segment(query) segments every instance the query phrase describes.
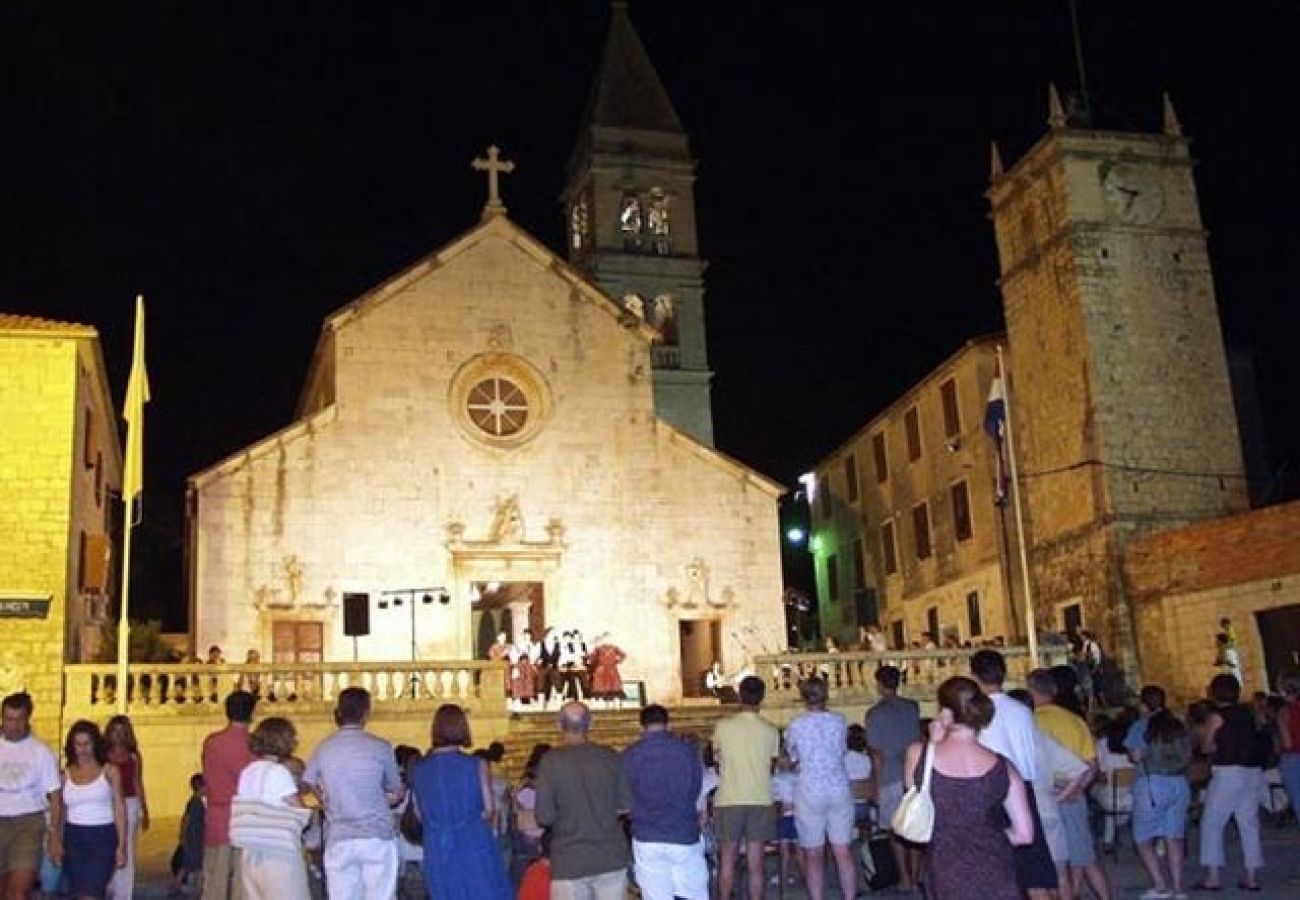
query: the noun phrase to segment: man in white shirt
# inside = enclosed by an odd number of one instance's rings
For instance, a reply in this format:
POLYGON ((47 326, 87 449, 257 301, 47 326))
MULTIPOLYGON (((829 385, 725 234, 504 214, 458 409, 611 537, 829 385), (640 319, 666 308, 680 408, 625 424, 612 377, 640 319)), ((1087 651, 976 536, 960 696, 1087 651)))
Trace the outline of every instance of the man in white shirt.
MULTIPOLYGON (((985 649, 974 654, 970 661, 972 675, 984 693, 993 701, 995 712, 993 720, 979 735, 980 742, 987 748, 1002 755, 1013 764, 1028 784, 1037 780, 1037 731, 1032 711, 1004 693, 1002 689, 1006 674, 1005 658, 997 651, 985 649)), ((1057 871, 1050 854, 1033 791, 1028 791, 1028 798, 1034 822, 1034 840, 1030 845, 1013 847, 1019 886, 1034 900, 1046 900, 1058 887, 1057 871)))
POLYGON ((36 881, 46 837, 46 811, 61 784, 57 758, 49 747, 31 734, 29 722, 33 709, 31 697, 24 692, 5 696, 2 706, 3 727, 0 742, 0 876, 5 900, 18 900, 29 896, 36 881))

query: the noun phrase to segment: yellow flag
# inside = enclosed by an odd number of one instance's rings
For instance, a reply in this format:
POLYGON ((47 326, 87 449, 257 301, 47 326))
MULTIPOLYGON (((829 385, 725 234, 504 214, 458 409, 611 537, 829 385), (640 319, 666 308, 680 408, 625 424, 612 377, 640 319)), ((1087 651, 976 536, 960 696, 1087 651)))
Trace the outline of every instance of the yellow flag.
POLYGON ((142 296, 137 295, 133 355, 126 393, 123 414, 127 426, 122 495, 125 503, 132 503, 143 488, 143 408, 150 398, 145 360, 144 305, 142 296))

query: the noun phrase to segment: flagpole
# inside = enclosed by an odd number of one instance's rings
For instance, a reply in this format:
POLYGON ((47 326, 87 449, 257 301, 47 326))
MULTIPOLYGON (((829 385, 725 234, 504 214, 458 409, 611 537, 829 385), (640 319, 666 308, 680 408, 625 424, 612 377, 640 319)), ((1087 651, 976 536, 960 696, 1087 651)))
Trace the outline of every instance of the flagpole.
POLYGON ((1009 374, 1004 362, 1002 345, 998 345, 996 350, 998 369, 1001 376, 1006 423, 1006 440, 1010 487, 1013 499, 1019 558, 1022 577, 1026 632, 1032 668, 1037 668, 1039 664, 1037 633, 1025 535, 1023 511, 1016 459, 1009 374))
POLYGON ((117 653, 117 710, 119 714, 127 714, 127 690, 129 643, 129 592, 131 553, 131 537, 134 502, 133 498, 123 494, 124 515, 121 588, 120 593, 117 653))
POLYGON ((131 535, 134 524, 135 500, 142 491, 143 471, 142 459, 143 445, 143 406, 150 398, 144 355, 144 307, 142 295, 137 295, 132 362, 124 402, 123 417, 127 423, 126 446, 123 469, 122 499, 124 512, 123 528, 122 571, 119 607, 116 698, 119 715, 127 712, 130 625, 129 620, 129 598, 131 547, 131 535))

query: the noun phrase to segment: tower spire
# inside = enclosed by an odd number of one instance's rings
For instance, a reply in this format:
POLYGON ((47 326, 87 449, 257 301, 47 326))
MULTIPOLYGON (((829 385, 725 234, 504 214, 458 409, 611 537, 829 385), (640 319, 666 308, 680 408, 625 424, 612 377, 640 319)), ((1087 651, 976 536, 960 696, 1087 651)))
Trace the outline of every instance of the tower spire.
POLYGON ((1048 101, 1049 111, 1047 123, 1051 129, 1059 129, 1067 126, 1067 118, 1057 89, 1054 83, 1049 83, 1048 90, 1048 101))
POLYGON ((1182 136, 1183 133, 1181 124, 1172 101, 1168 92, 1162 94, 1163 104, 1163 133, 1170 136, 1182 136))
POLYGON ((993 141, 991 144, 990 181, 995 181, 1003 176, 1004 172, 1004 168, 1003 163, 997 142, 993 141))

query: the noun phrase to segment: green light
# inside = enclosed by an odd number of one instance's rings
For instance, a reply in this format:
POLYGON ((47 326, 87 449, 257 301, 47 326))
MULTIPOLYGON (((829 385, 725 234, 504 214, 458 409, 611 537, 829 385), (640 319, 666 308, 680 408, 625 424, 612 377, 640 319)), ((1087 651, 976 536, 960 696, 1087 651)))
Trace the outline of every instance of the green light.
POLYGON ((820 535, 814 535, 810 542, 810 549, 814 552, 821 552, 823 542, 820 535))

